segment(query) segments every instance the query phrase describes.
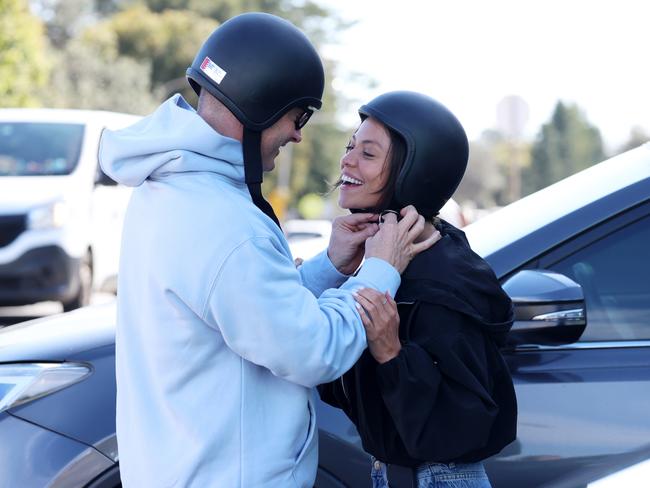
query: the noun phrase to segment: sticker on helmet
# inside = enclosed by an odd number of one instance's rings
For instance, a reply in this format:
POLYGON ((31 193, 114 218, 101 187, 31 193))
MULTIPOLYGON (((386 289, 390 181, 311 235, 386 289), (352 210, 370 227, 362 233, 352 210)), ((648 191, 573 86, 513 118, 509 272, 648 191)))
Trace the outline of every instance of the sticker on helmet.
POLYGON ((200 68, 207 76, 218 84, 220 84, 227 73, 220 67, 215 63, 208 57, 206 57, 201 64, 200 68))

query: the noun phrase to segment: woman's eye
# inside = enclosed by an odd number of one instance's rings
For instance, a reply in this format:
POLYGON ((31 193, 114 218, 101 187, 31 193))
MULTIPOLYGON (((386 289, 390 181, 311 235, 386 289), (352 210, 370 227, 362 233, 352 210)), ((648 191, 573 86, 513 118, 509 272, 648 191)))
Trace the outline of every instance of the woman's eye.
POLYGON ((345 152, 347 153, 351 151, 351 150, 355 147, 349 144, 345 146, 345 152))
POLYGON ((364 157, 370 158, 374 157, 374 155, 365 151, 363 153, 364 157))

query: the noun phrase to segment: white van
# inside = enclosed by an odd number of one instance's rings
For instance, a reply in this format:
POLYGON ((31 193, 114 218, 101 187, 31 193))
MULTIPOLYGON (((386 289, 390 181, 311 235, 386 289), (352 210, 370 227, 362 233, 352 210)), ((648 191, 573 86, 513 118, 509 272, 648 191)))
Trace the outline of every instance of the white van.
POLYGON ((140 117, 126 114, 99 111, 47 109, 0 109, 0 306, 29 304, 49 300, 60 301, 66 311, 88 304, 92 289, 115 291, 122 221, 131 191, 109 179, 99 168, 97 156, 100 136, 104 128, 117 129, 135 123, 140 117))

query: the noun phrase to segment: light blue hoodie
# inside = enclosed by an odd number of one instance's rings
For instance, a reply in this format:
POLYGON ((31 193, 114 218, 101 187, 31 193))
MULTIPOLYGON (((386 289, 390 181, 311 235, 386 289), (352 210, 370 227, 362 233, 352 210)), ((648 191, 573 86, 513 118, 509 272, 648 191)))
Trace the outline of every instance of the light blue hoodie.
POLYGON ((353 365, 366 346, 365 334, 350 291, 363 285, 395 293, 400 281, 397 271, 381 259, 368 259, 356 277, 341 276, 324 253, 296 268, 281 230, 252 203, 244 178, 241 143, 214 132, 178 94, 160 106, 155 113, 127 129, 103 134, 100 156, 102 168, 114 180, 135 187, 125 219, 118 287, 118 321, 116 341, 117 406, 117 431, 122 479, 125 487, 242 487, 312 487, 317 468, 317 438, 312 386, 338 378, 353 365))

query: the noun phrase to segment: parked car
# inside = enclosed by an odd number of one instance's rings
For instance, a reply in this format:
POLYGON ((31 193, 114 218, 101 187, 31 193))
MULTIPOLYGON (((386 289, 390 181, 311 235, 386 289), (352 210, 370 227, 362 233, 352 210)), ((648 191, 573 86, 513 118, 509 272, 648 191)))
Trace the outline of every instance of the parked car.
MULTIPOLYGON (((494 488, 580 487, 648 457, 650 434, 650 322, 650 144, 646 144, 593 167, 511 205, 465 228, 473 247, 489 261, 516 305, 516 321, 504 354, 514 378, 519 404, 518 435, 514 442, 486 463, 494 488)), ((115 438, 114 306, 109 304, 15 325, 0 330, 0 486, 70 486, 112 488, 119 485, 119 460, 115 438)), ((317 406, 321 448, 316 488, 369 487, 369 456, 363 452, 355 428, 340 411, 321 403, 317 406)), ((408 470, 391 467, 389 474, 392 488, 411 487, 408 470)))
POLYGON ((0 109, 0 305, 20 305, 49 300, 60 301, 66 311, 88 304, 92 287, 109 291, 115 290, 122 220, 130 193, 127 188, 117 184, 99 170, 97 155, 101 131, 105 128, 117 129, 134 123, 139 117, 126 114, 100 111, 45 109, 0 109))
POLYGON ((586 488, 617 488, 621 487, 630 488, 647 488, 650 480, 650 459, 646 459, 640 462, 622 469, 605 477, 590 483, 586 488))
POLYGON ((328 246, 331 233, 332 222, 324 219, 293 219, 285 221, 282 226, 293 256, 297 258, 308 259, 323 251, 328 246))

